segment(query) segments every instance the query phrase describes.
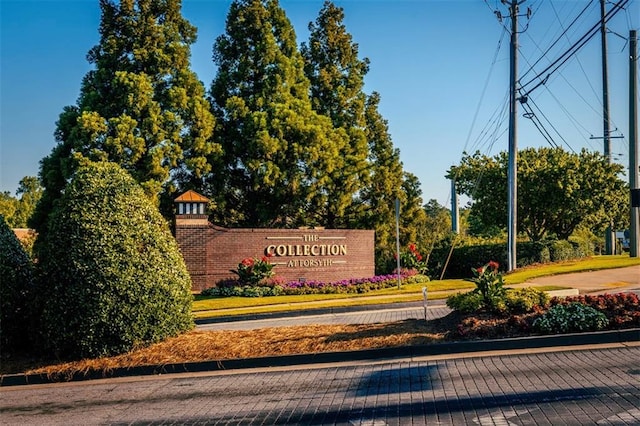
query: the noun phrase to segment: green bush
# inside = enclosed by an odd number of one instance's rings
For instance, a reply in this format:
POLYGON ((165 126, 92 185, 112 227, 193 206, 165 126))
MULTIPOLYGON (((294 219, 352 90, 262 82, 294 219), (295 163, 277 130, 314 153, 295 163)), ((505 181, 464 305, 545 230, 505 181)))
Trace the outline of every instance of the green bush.
POLYGON ((549 297, 547 293, 533 288, 522 288, 520 289, 509 289, 506 293, 504 301, 508 312, 512 314, 524 313, 531 312, 537 306, 545 307, 549 301, 549 297))
POLYGON ((577 257, 576 252, 573 246, 569 241, 565 240, 556 240, 551 243, 550 251, 551 253, 551 261, 555 262, 560 261, 564 261, 573 259, 577 257))
POLYGON ((567 305, 556 305, 552 307, 544 314, 533 322, 533 329, 544 334, 553 334, 577 332, 594 331, 603 329, 608 325, 608 321, 605 315, 597 310, 581 303, 574 302, 567 305))
MULTIPOLYGON (((446 271, 444 278, 470 278, 475 265, 482 264, 488 259, 493 259, 503 265, 508 264, 506 243, 495 244, 495 243, 488 244, 456 247, 449 257, 450 247, 434 249, 431 253, 428 264, 429 270, 433 272, 433 276, 439 278, 445 264, 449 258, 446 271)), ((546 240, 534 242, 517 242, 517 267, 521 268, 533 264, 582 258, 593 253, 589 245, 583 242, 572 242, 564 240, 546 240)))
POLYGON ((229 286, 213 287, 206 289, 201 292, 201 296, 228 297, 258 297, 279 296, 285 294, 283 288, 277 285, 271 286, 261 286, 239 285, 229 286))
POLYGON ((86 163, 79 168, 56 207, 49 216, 46 235, 36 245, 39 275, 39 300, 43 349, 64 357, 94 357, 118 354, 177 335, 193 327, 191 281, 182 257, 166 222, 133 178, 115 163, 86 163))
POLYGON ((13 352, 26 349, 29 342, 25 337, 30 335, 28 326, 31 316, 29 311, 30 301, 32 295, 34 282, 32 262, 14 233, 6 223, 4 217, 0 214, 0 346, 4 352, 13 352))
POLYGON ((483 295, 479 292, 474 290, 464 293, 459 293, 449 296, 446 301, 447 306, 452 309, 464 313, 474 313, 485 309, 502 314, 519 314, 532 312, 536 306, 546 306, 549 301, 549 297, 545 292, 530 288, 524 288, 520 289, 506 289, 506 291, 492 298, 488 305, 483 295))
POLYGON ((481 294, 471 291, 464 293, 458 293, 448 296, 446 303, 447 307, 456 311, 464 313, 473 313, 479 311, 483 305, 483 300, 481 294))

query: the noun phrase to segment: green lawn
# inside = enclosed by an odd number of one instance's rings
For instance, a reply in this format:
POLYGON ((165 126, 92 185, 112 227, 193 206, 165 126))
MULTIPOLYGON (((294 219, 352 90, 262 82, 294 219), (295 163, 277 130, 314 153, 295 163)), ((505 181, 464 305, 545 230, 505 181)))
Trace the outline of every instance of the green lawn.
MULTIPOLYGON (((443 298, 453 293, 474 288, 474 283, 458 279, 456 280, 441 280, 422 283, 403 285, 400 290, 395 287, 363 294, 333 294, 284 296, 255 298, 232 297, 226 298, 208 298, 197 296, 193 304, 193 310, 196 318, 214 317, 222 316, 321 308, 353 306, 371 304, 404 302, 422 300, 422 288, 426 285, 429 299, 443 298)), ((505 276, 506 285, 520 284, 534 278, 567 273, 626 267, 640 264, 640 258, 630 258, 627 254, 617 256, 596 256, 582 260, 527 267, 505 276)), ((547 287, 542 290, 552 290, 560 287, 547 287)))

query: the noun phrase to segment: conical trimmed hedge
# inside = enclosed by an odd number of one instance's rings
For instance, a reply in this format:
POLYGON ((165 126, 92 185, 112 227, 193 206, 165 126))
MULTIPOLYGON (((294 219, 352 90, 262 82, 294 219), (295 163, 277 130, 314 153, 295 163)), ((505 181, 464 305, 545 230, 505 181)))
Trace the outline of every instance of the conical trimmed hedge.
POLYGON ((29 342, 29 324, 31 316, 29 309, 30 298, 33 292, 33 266, 31 260, 20 243, 12 229, 10 229, 3 216, 0 214, 0 346, 3 352, 14 352, 25 349, 29 342))
POLYGON ((193 327, 191 281, 181 254, 165 220, 130 175, 114 163, 101 162, 84 165, 77 172, 67 187, 59 203, 49 217, 48 232, 37 244, 40 294, 42 342, 44 349, 66 358, 107 356, 121 353, 177 335, 193 327))

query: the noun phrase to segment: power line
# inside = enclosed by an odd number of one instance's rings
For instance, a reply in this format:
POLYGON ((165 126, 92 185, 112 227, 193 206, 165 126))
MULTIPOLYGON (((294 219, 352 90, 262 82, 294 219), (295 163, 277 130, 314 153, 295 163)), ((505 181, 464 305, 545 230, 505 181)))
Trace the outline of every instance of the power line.
POLYGON ((472 121, 465 143, 463 151, 466 151, 476 120, 486 93, 493 70, 496 63, 499 52, 500 51, 506 30, 503 30, 499 39, 489 71, 485 80, 484 86, 475 112, 472 121))
MULTIPOLYGON (((546 56, 555 45, 560 42, 563 36, 566 36, 567 31, 575 24, 582 15, 586 12, 593 1, 591 0, 573 20, 565 29, 563 25, 563 31, 553 43, 543 52, 541 57, 531 65, 529 69, 520 76, 519 82, 521 82, 524 77, 531 72, 534 68, 540 61, 546 57, 546 56)), ((551 3, 554 11, 559 20, 557 12, 553 6, 553 3, 551 3)))
MULTIPOLYGON (((601 26, 602 20, 599 20, 596 24, 589 29, 586 34, 585 34, 559 57, 542 71, 525 83, 520 85, 521 90, 539 80, 541 80, 525 93, 528 95, 542 85, 546 84, 549 77, 563 65, 579 50, 598 33, 601 26)), ((604 22, 607 22, 621 10, 625 7, 629 0, 621 0, 605 15, 604 22)))
POLYGON ((534 126, 539 132, 547 142, 547 143, 553 147, 558 148, 558 146, 555 142, 550 134, 544 127, 537 116, 528 104, 528 102, 524 102, 526 103, 522 103, 522 107, 525 112, 523 117, 530 119, 534 126))
POLYGON ((546 121, 551 128, 558 136, 567 147, 568 149, 574 153, 576 153, 576 152, 569 143, 562 135, 553 124, 540 108, 538 106, 533 99, 530 99, 530 101, 533 105, 538 111, 539 113, 546 121))

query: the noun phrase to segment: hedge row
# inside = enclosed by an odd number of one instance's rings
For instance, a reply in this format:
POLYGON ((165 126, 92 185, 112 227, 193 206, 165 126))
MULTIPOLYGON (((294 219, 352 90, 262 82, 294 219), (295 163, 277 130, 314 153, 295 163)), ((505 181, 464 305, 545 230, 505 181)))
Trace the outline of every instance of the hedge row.
MULTIPOLYGON (((587 244, 564 240, 548 240, 536 242, 519 242, 516 247, 517 251, 516 257, 518 268, 539 263, 544 263, 583 258, 593 254, 593 249, 587 244)), ((444 278, 471 278, 472 270, 485 264, 490 260, 498 262, 504 271, 508 262, 507 245, 503 244, 493 244, 457 247, 453 251, 447 265, 444 278)), ((434 249, 429 258, 429 271, 433 278, 439 278, 446 263, 450 249, 434 249)))

